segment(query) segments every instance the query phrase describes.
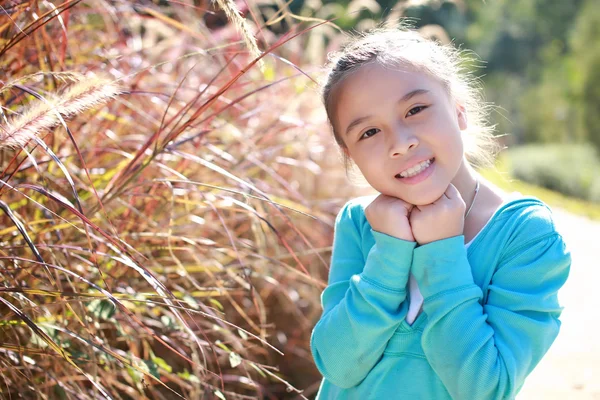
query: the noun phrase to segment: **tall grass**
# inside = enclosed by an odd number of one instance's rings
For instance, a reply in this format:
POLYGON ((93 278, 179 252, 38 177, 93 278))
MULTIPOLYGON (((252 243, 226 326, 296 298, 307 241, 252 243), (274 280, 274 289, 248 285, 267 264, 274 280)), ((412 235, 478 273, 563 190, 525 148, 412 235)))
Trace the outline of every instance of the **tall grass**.
POLYGON ((302 47, 303 35, 278 38, 268 33, 259 15, 248 15, 242 31, 231 25, 214 31, 203 23, 203 16, 217 11, 175 2, 161 8, 149 3, 68 0, 63 3, 31 0, 3 5, 0 27, 0 57, 2 109, 0 127, 0 205, 1 211, 0 240, 0 398, 82 399, 111 398, 189 399, 306 398, 316 393, 318 379, 308 348, 309 332, 320 312, 318 300, 325 281, 334 214, 344 194, 343 174, 317 106, 309 72, 299 68, 295 50, 302 47), (261 37, 263 56, 249 50, 240 34, 251 32, 261 37))

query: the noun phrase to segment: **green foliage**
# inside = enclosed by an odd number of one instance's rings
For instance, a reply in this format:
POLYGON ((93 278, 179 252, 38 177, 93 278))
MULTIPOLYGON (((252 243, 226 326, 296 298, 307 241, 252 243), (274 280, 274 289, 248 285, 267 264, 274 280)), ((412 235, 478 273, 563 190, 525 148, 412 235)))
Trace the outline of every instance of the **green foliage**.
POLYGON ((600 203, 594 203, 572 197, 532 184, 511 177, 506 166, 506 157, 501 157, 495 168, 484 169, 479 171, 485 178, 507 192, 517 192, 536 197, 553 207, 557 207, 577 215, 581 215, 600 222, 600 203))
POLYGON ((585 200, 600 202, 598 190, 600 186, 600 177, 597 173, 600 169, 600 161, 594 148, 588 145, 526 145, 509 150, 506 155, 510 175, 517 179, 585 200))
POLYGON ((582 9, 574 31, 572 40, 573 46, 573 56, 578 64, 578 68, 581 78, 578 86, 580 97, 580 103, 584 128, 590 141, 595 144, 596 148, 600 150, 600 9, 596 1, 588 0, 582 9))
POLYGON ((551 143, 573 143, 585 141, 588 137, 582 125, 582 119, 583 114, 578 92, 575 88, 579 79, 578 67, 574 62, 573 58, 567 57, 541 71, 541 78, 539 83, 528 88, 515 102, 521 112, 522 120, 520 125, 524 142, 551 143))
POLYGON ((111 318, 115 314, 116 310, 115 305, 108 300, 102 299, 97 299, 90 302, 87 307, 91 314, 96 318, 102 320, 107 320, 111 318))
MULTIPOLYGON (((485 60, 489 63, 487 70, 489 74, 499 71, 521 74, 528 73, 533 81, 537 79, 544 48, 554 43, 565 43, 583 0, 564 1, 560 0, 534 0, 517 2, 512 0, 500 0, 492 2, 482 2, 478 0, 470 0, 468 3, 472 11, 472 23, 468 29, 468 46, 472 47, 485 60)), ((562 53, 567 52, 563 45, 562 53)))

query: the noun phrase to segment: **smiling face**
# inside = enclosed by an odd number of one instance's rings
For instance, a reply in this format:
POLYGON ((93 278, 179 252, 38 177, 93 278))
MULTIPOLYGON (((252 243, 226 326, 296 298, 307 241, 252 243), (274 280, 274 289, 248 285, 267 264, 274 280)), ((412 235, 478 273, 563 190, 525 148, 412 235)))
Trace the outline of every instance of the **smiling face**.
POLYGON ((460 171, 466 171, 461 130, 466 129, 466 116, 462 109, 453 102, 442 84, 428 75, 408 68, 392 69, 374 63, 362 67, 344 80, 336 90, 336 102, 333 108, 333 121, 336 131, 345 144, 347 154, 358 167, 369 184, 380 193, 399 198, 416 205, 430 204, 441 196, 460 171))

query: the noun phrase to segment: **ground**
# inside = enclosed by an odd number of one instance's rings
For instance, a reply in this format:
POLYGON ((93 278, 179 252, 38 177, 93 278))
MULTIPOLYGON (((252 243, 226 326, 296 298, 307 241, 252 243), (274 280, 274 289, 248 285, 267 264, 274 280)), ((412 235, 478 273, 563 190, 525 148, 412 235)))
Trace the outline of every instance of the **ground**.
POLYGON ((554 211, 557 223, 572 253, 572 265, 569 279, 558 296, 565 308, 561 317, 562 325, 559 336, 546 356, 529 377, 517 400, 532 400, 536 399, 551 400, 560 400, 600 399, 600 341, 598 337, 600 333, 600 296, 594 295, 600 281, 600 223, 556 209, 554 211))

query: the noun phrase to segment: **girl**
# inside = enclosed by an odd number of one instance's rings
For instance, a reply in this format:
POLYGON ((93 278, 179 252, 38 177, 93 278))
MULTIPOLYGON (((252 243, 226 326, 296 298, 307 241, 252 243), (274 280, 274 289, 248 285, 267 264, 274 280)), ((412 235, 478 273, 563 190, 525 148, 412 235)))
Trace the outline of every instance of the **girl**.
POLYGON ((317 399, 514 399, 526 377, 540 361, 558 334, 561 310, 556 295, 568 276, 571 258, 545 204, 534 198, 504 194, 476 173, 465 156, 473 156, 474 145, 490 139, 491 128, 485 126, 485 111, 478 91, 460 67, 457 51, 423 38, 413 31, 383 30, 368 35, 347 46, 334 63, 324 88, 323 100, 336 139, 347 161, 351 160, 379 195, 375 198, 358 198, 347 203, 337 216, 329 283, 322 295, 323 315, 312 332, 311 347, 316 364, 324 377, 317 399))

